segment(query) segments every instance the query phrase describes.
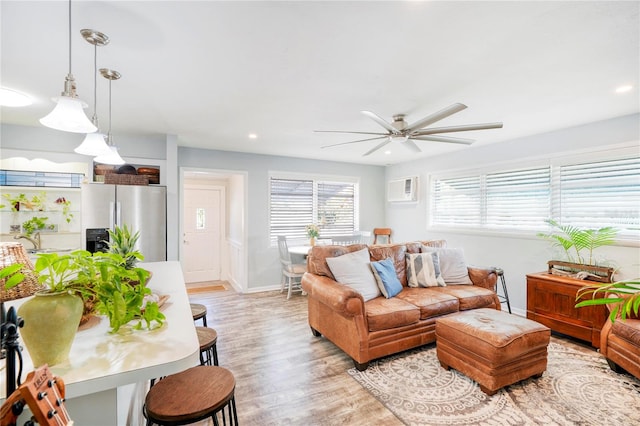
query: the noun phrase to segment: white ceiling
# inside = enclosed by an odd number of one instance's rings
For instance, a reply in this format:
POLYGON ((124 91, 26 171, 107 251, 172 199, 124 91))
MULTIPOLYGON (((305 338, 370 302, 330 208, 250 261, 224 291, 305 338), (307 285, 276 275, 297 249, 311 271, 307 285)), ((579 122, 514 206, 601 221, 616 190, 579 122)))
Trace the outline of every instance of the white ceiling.
MULTIPOLYGON (((98 66, 121 71, 123 78, 113 83, 113 133, 116 143, 119 132, 140 135, 175 134, 183 146, 382 165, 477 146, 638 112, 639 106, 639 1, 541 2, 419 2, 415 1, 353 2, 79 1, 72 2, 72 65, 80 97, 89 104, 88 117, 93 111, 93 46, 82 40, 79 29, 90 28, 107 33, 112 43, 98 49, 98 66), (470 107, 440 122, 438 126, 503 121, 505 128, 448 135, 476 139, 473 146, 417 141, 424 153, 416 155, 401 145, 389 145, 393 152, 387 155, 381 150, 365 158, 361 155, 379 141, 322 149, 326 145, 359 139, 358 135, 313 133, 317 130, 381 131, 381 127, 359 112, 367 109, 390 121, 393 114, 406 113, 409 124, 457 101, 470 107), (615 88, 625 84, 635 86, 631 92, 616 95, 615 88), (258 139, 248 139, 248 133, 257 133, 258 139)), ((68 2, 0 1, 1 20, 1 85, 32 95, 35 104, 24 108, 2 108, 2 122, 33 126, 54 107, 50 99, 61 92, 68 67, 68 2)), ((108 127, 108 82, 98 77, 98 113, 102 130, 108 127)))

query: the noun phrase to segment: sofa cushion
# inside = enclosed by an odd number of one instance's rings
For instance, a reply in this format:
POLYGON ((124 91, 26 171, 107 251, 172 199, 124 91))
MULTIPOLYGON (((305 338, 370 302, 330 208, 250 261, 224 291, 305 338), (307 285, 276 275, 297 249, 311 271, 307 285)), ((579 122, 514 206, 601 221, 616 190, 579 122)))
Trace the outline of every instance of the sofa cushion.
POLYGON ((395 297, 390 299, 382 298, 376 298, 365 303, 365 310, 367 318, 369 331, 377 331, 410 325, 419 321, 420 317, 420 310, 417 306, 395 297))
POLYGON ((369 247, 369 250, 371 261, 379 261, 387 258, 391 258, 393 262, 397 277, 403 286, 407 286, 406 275, 406 263, 405 259, 406 247, 404 244, 392 244, 390 245, 373 245, 369 247))
POLYGON ((345 254, 357 251, 367 247, 365 244, 358 244, 356 245, 343 246, 337 245, 332 245, 326 246, 316 245, 312 247, 308 254, 307 261, 307 271, 313 274, 321 276, 325 276, 335 280, 335 277, 332 273, 326 261, 327 258, 331 258, 341 256, 345 254))
POLYGON ((495 307, 495 292, 481 287, 470 285, 453 285, 455 286, 437 287, 433 287, 428 290, 435 291, 458 298, 460 311, 480 308, 495 307))
POLYGON ((327 263, 337 282, 349 286, 360 293, 366 301, 373 299, 381 295, 380 291, 370 267, 369 249, 365 248, 364 249, 332 258, 326 258, 327 263))
POLYGON ((369 263, 381 293, 387 298, 395 297, 403 288, 403 287, 397 277, 393 262, 391 258, 387 258, 383 260, 369 263))
POLYGON ((459 311, 459 302, 457 297, 436 291, 432 291, 432 288, 427 289, 423 288, 406 288, 395 297, 414 305, 420 309, 420 319, 426 319, 459 311))
POLYGON ((447 285, 454 285, 463 284, 470 285, 472 282, 469 277, 467 266, 464 257, 464 253, 462 249, 452 248, 435 248, 423 245, 421 251, 427 253, 434 252, 438 253, 440 269, 443 279, 447 285))
POLYGON ((407 271, 407 281, 409 287, 423 287, 444 286, 446 285, 440 273, 440 269, 438 265, 438 254, 434 252, 430 253, 406 253, 407 271))

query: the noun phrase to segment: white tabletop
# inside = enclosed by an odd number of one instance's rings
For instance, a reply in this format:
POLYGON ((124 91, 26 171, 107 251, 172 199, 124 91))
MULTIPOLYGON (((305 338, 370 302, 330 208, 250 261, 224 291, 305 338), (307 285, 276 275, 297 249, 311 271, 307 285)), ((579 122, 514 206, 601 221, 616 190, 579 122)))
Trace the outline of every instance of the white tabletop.
POLYGON ((303 255, 307 255, 309 250, 311 249, 311 245, 306 245, 304 246, 294 246, 288 247, 288 249, 289 253, 294 254, 303 255))
MULTIPOLYGON (((135 331, 123 326, 116 334, 109 334, 109 325, 107 317, 96 317, 95 325, 79 330, 72 346, 68 362, 50 367, 51 371, 64 379, 68 399, 101 391, 178 372, 199 364, 199 345, 181 268, 178 261, 139 264, 154 274, 148 285, 157 294, 170 296, 161 309, 167 318, 162 328, 150 331, 141 330, 135 331)), ((23 378, 34 369, 28 352, 23 350, 23 378)), ((0 370, 0 398, 4 398, 6 390, 4 364, 3 359, 0 370)), ((28 298, 7 303, 17 307, 28 298)))

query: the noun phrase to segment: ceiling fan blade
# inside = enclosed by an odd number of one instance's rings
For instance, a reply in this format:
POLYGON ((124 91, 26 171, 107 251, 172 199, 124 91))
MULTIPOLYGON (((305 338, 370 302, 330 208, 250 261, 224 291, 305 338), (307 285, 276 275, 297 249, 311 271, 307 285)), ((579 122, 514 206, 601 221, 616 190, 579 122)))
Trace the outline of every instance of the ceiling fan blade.
POLYGON ((504 127, 502 122, 495 122, 493 123, 474 124, 454 126, 435 128, 431 128, 427 129, 419 130, 413 133, 413 135, 426 135, 444 133, 464 131, 481 130, 500 128, 504 127))
POLYGON ((384 136, 380 137, 370 138, 359 140, 346 142, 329 145, 322 146, 321 148, 326 148, 349 144, 356 143, 373 140, 382 139, 388 139, 388 136, 384 136))
POLYGON ((369 111, 361 111, 362 113, 372 119, 386 129, 393 134, 399 134, 400 132, 389 123, 374 113, 369 111))
POLYGON ((368 151, 364 154, 362 155, 365 156, 369 155, 372 153, 380 149, 392 141, 390 140, 392 139, 386 138, 387 140, 382 142, 372 149, 368 151))
POLYGON ((381 135, 388 135, 388 133, 365 132, 349 131, 343 131, 323 130, 314 130, 314 132, 327 133, 339 133, 358 134, 381 135))
POLYGON ((404 130, 409 133, 410 133, 443 119, 468 107, 463 104, 459 103, 455 103, 450 106, 428 116, 414 123, 404 130))
POLYGON ((441 142, 461 144, 470 145, 475 141, 471 139, 456 138, 444 136, 428 135, 423 136, 412 136, 411 139, 414 140, 432 141, 441 142))
POLYGON ((420 148, 410 139, 409 139, 405 141, 404 144, 405 145, 413 151, 413 152, 420 153, 422 152, 420 148))

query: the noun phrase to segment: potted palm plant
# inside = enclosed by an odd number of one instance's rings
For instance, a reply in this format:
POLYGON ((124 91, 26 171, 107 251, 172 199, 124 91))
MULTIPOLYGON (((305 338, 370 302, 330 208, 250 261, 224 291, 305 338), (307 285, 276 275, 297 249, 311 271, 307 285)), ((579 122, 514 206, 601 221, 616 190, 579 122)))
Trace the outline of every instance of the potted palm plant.
POLYGON ((613 276, 614 268, 598 263, 594 255, 594 249, 614 244, 618 230, 612 227, 602 227, 597 229, 583 228, 571 225, 562 225, 551 219, 547 221, 553 228, 550 233, 538 233, 539 237, 551 242, 556 247, 561 248, 566 260, 552 260, 548 262, 549 273, 572 276, 582 279, 611 283, 613 276))

